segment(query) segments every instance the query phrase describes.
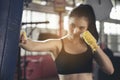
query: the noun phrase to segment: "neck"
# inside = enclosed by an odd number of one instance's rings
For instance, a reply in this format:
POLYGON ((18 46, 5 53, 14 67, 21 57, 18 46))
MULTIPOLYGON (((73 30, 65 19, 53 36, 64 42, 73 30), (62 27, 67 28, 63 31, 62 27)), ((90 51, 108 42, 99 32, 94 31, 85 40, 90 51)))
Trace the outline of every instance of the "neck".
POLYGON ((68 38, 69 40, 76 43, 83 41, 82 40, 80 37, 81 36, 77 36, 71 35, 69 33, 68 38))

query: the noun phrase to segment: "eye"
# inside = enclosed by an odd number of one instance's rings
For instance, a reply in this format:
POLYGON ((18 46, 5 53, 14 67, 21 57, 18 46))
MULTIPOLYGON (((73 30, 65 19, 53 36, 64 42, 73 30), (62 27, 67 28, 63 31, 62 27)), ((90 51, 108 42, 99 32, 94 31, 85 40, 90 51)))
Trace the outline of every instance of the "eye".
POLYGON ((84 30, 85 28, 86 27, 81 27, 83 26, 79 27, 80 30, 84 30))

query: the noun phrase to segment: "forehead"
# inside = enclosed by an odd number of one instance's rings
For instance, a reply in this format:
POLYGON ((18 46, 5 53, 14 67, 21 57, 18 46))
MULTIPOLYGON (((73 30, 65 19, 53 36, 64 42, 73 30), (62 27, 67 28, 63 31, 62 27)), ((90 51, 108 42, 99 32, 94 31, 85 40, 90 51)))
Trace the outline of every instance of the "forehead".
POLYGON ((88 22, 88 18, 84 17, 72 17, 70 18, 69 19, 69 23, 73 23, 80 22, 78 23, 83 22, 89 23, 88 22))
POLYGON ((88 18, 84 17, 79 17, 81 18, 76 17, 72 17, 69 19, 69 23, 87 23, 88 25, 88 18))
POLYGON ((69 24, 73 24, 77 26, 88 26, 89 22, 88 24, 88 19, 85 17, 79 17, 81 18, 75 17, 71 17, 69 20, 69 24))

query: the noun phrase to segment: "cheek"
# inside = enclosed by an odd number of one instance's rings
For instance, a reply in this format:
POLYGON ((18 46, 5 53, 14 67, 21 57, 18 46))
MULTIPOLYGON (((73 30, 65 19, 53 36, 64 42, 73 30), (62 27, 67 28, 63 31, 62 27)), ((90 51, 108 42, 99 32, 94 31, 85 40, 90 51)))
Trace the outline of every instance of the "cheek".
POLYGON ((75 28, 73 31, 74 34, 80 34, 82 32, 80 30, 75 28))
POLYGON ((87 28, 80 31, 82 32, 80 34, 88 30, 87 28))
POLYGON ((69 28, 68 32, 71 33, 75 32, 74 31, 74 29, 70 27, 69 28))
POLYGON ((82 32, 86 31, 87 29, 88 31, 88 27, 84 27, 86 28, 82 29, 82 32))
POLYGON ((84 29, 82 32, 86 31, 88 29, 84 29))

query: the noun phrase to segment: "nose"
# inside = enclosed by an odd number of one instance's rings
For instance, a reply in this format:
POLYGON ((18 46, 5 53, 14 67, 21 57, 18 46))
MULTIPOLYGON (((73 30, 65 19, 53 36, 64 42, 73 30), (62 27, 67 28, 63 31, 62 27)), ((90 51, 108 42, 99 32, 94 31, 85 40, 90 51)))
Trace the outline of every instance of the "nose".
POLYGON ((77 26, 74 30, 74 33, 78 32, 82 32, 81 31, 77 26))

